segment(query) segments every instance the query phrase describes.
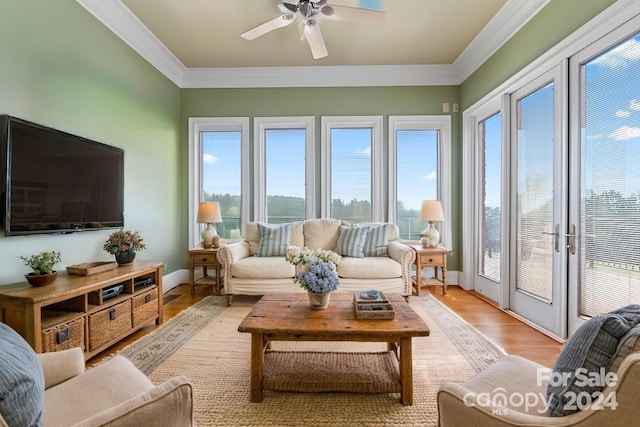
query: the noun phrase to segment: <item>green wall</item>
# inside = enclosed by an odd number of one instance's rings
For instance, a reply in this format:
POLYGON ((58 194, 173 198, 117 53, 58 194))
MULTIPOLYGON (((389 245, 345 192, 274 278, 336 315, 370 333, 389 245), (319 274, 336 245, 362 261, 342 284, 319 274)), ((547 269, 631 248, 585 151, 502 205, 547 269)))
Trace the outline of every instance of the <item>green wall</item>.
MULTIPOLYGON (((316 158, 320 160, 320 116, 343 115, 383 115, 384 128, 383 133, 385 160, 388 152, 387 129, 389 115, 442 115, 442 102, 453 103, 458 101, 458 86, 435 86, 433 87, 362 87, 340 88, 272 88, 250 89, 182 89, 181 94, 183 173, 182 188, 188 188, 188 117, 250 117, 252 123, 254 117, 300 116, 316 116, 316 158)), ((458 130, 460 117, 459 113, 451 113, 452 131, 452 229, 454 248, 460 248, 461 214, 461 177, 459 173, 461 166, 461 138, 458 130)), ((450 255, 448 268, 458 270, 458 251, 450 255)), ((182 196, 183 216, 187 216, 188 194, 185 190, 182 196)), ((183 241, 187 241, 188 225, 183 224, 183 241)), ((253 128, 251 128, 251 145, 253 141, 253 128)), ((383 174, 386 183, 386 170, 383 174)))
MULTIPOLYGON (((148 249, 138 256, 165 261, 168 272, 184 267, 181 263, 180 230, 178 226, 182 221, 180 204, 179 89, 73 0, 5 0, 0 3, 0 113, 8 114, 125 149, 125 226, 139 231, 146 241, 148 249)), ((62 267, 77 263, 113 259, 101 248, 110 231, 91 231, 66 235, 38 235, 19 237, 0 237, 0 284, 22 281, 29 270, 18 257, 46 250, 61 251, 62 267)))
POLYGON ((544 8, 525 25, 506 43, 461 84, 460 90, 461 110, 463 111, 561 41, 616 1, 614 0, 551 0, 544 8))

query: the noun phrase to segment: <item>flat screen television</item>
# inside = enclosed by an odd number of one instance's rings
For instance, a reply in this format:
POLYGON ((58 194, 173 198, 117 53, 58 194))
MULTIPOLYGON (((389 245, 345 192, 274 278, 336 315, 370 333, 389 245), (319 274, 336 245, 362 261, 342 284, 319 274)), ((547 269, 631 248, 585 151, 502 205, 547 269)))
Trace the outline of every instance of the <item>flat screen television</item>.
POLYGON ((5 236, 48 233, 68 233, 78 231, 123 227, 124 221, 124 150, 7 115, 0 115, 0 170, 2 181, 0 189, 1 199, 0 216, 3 222, 5 236))

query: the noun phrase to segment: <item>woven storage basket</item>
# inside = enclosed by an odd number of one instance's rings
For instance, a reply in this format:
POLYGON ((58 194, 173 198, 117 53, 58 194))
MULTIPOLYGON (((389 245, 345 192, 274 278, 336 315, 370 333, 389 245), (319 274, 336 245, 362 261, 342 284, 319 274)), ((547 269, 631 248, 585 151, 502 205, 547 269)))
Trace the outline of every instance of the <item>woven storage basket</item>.
POLYGON ((89 315, 89 350, 92 351, 106 344, 127 332, 132 328, 131 305, 131 300, 128 299, 120 303, 89 315))
POLYGON ((133 326, 134 328, 158 316, 158 291, 156 286, 154 288, 133 297, 132 300, 133 326))
POLYGON ((68 274, 75 275, 81 275, 86 276, 114 269, 117 263, 113 262, 94 262, 92 263, 86 263, 73 265, 66 267, 68 274))
POLYGON ((84 351, 85 347, 85 318, 77 316, 81 313, 73 312, 60 312, 49 310, 43 310, 42 314, 43 318, 42 323, 42 352, 51 352, 58 351, 75 347, 81 347, 84 351))

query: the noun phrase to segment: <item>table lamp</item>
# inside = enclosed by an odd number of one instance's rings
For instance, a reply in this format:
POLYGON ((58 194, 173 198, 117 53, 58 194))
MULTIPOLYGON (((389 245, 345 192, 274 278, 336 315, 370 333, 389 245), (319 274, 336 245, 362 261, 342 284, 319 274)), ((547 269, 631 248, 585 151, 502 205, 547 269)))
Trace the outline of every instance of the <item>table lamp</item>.
POLYGON ((222 222, 219 202, 200 202, 198 210, 197 221, 199 223, 206 223, 207 225, 201 235, 203 242, 203 248, 208 249, 213 247, 213 240, 217 233, 215 226, 212 224, 222 222))
POLYGON ((428 222, 428 226, 421 234, 422 237, 421 242, 424 247, 437 247, 440 240, 440 232, 434 227, 433 222, 438 221, 444 221, 444 215, 442 206, 440 200, 426 200, 422 202, 420 216, 420 220, 428 222))

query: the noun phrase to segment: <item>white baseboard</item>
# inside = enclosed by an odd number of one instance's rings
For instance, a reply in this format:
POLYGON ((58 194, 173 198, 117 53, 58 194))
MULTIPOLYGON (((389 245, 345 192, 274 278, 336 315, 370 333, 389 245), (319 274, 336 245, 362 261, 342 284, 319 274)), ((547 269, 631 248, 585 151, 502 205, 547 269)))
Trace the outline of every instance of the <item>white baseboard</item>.
POLYGON ((178 270, 163 276, 163 293, 166 293, 180 284, 185 283, 190 283, 189 270, 185 269, 181 269, 183 270, 178 270))

